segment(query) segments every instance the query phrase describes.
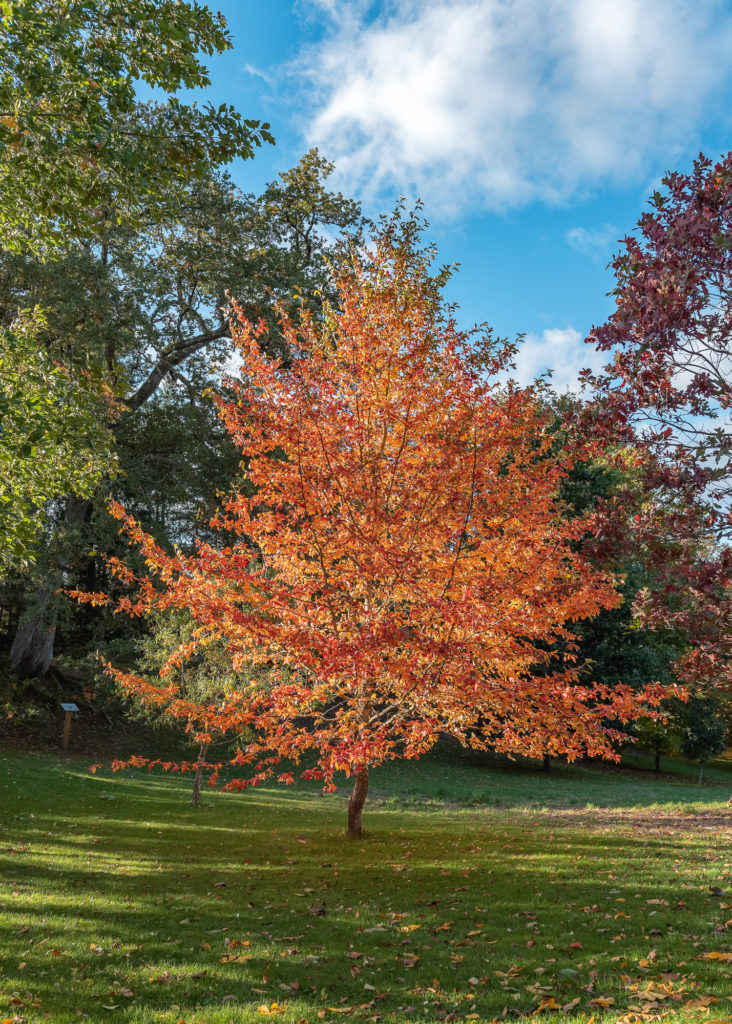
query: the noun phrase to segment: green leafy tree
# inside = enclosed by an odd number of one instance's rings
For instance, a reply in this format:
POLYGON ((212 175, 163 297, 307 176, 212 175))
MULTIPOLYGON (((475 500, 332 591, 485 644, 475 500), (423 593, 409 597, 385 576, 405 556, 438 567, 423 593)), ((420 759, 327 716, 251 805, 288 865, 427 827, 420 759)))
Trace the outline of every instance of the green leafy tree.
POLYGON ((47 324, 38 309, 19 314, 7 328, 0 328, 0 576, 12 568, 25 568, 32 562, 37 541, 44 525, 48 503, 65 490, 71 490, 82 499, 90 497, 103 477, 113 474, 115 465, 109 424, 115 415, 115 406, 108 388, 100 378, 89 373, 76 374, 54 358, 54 353, 41 343, 47 324))
POLYGON ((665 755, 674 755, 680 753, 681 737, 685 711, 685 707, 680 701, 672 700, 663 703, 661 709, 664 713, 664 718, 655 720, 649 719, 642 719, 635 723, 633 729, 636 745, 642 749, 650 752, 654 755, 655 771, 659 773, 661 757, 665 755))
MULTIPOLYGON (((191 183, 205 180, 236 157, 249 158, 262 142, 273 142, 268 125, 245 119, 231 107, 182 103, 175 93, 208 85, 208 73, 198 54, 218 54, 232 45, 224 19, 196 1, 174 0, 4 0, 0 5, 0 248, 6 256, 1 272, 0 323, 10 327, 18 308, 42 307, 49 323, 43 339, 51 364, 64 365, 72 395, 83 391, 87 379, 105 384, 118 399, 129 397, 132 382, 156 368, 145 365, 144 329, 152 314, 123 273, 120 282, 112 280, 120 270, 109 257, 111 235, 127 237, 182 216, 191 183), (164 94, 162 103, 139 104, 135 90, 140 81, 164 94)), ((87 465, 88 476, 71 466, 51 504, 45 536, 22 601, 24 610, 9 651, 16 675, 38 675, 51 663, 58 606, 53 592, 68 572, 73 553, 69 539, 89 517, 89 499, 105 457, 107 476, 114 470, 109 441, 110 417, 100 416, 99 448, 87 465)), ((28 495, 48 493, 47 471, 40 460, 26 460, 23 487, 28 495)), ((176 350, 171 360, 162 354, 161 379, 191 352, 176 350)), ((3 413, 16 423, 23 422, 23 394, 18 388, 10 390, 21 408, 3 413)), ((76 447, 86 453, 89 436, 81 416, 76 447)), ((26 545, 31 541, 21 519, 17 527, 26 545)), ((154 391, 137 395, 138 406, 154 391)))
POLYGON ((684 756, 699 763, 699 784, 703 782, 703 768, 709 758, 723 752, 725 748, 726 723, 718 714, 719 704, 714 695, 691 696, 686 707, 685 722, 681 750, 684 756))
MULTIPOLYGON (((59 500, 73 512, 56 520, 45 547, 60 549, 64 564, 60 581, 58 559, 46 557, 47 592, 78 581, 87 587, 105 586, 103 563, 88 552, 115 550, 116 539, 102 505, 110 492, 134 512, 162 543, 187 545, 214 511, 217 491, 226 491, 241 472, 238 456, 203 392, 228 369, 236 370, 226 306, 231 293, 254 320, 266 315, 274 326, 261 341, 270 354, 287 355, 271 307, 276 300, 293 310, 304 303, 318 317, 329 291, 328 262, 336 244, 332 237, 360 230, 359 206, 327 188, 332 166, 313 150, 296 167, 282 175, 260 196, 242 194, 222 172, 179 185, 181 195, 159 217, 139 226, 108 224, 103 238, 73 245, 57 260, 42 262, 29 253, 6 253, 0 260, 0 310, 38 302, 47 310, 49 343, 79 370, 94 372, 113 387, 123 412, 112 426, 120 467, 118 478, 83 506, 72 495, 59 500)), ((58 606, 35 587, 23 594, 24 622, 12 639, 13 670, 35 676, 47 661, 32 652, 48 650, 46 639, 55 624, 54 649, 79 652, 100 642, 99 626, 87 612, 71 613, 71 622, 58 621, 58 606)), ((121 630, 120 619, 105 623, 104 632, 121 630)))
POLYGON ((5 248, 42 250, 68 244, 70 239, 101 236, 108 222, 135 224, 146 218, 168 189, 184 179, 201 178, 237 157, 248 158, 263 141, 273 142, 268 125, 246 118, 231 107, 181 103, 175 92, 207 86, 211 80, 197 54, 220 53, 232 46, 224 18, 203 5, 182 0, 3 0, 0 42, 0 238, 5 248), (138 81, 168 93, 167 101, 157 108, 155 119, 140 119, 135 90, 138 81))
MULTIPOLYGON (((165 665, 169 683, 176 686, 180 701, 202 709, 199 715, 189 720, 187 731, 197 744, 197 759, 194 764, 192 802, 194 806, 199 806, 202 778, 211 745, 228 741, 233 742, 242 738, 241 734, 222 728, 216 715, 206 716, 204 708, 224 705, 234 691, 244 685, 256 686, 267 676, 261 668, 248 667, 235 671, 225 643, 220 640, 213 640, 200 647, 186 661, 174 659, 175 652, 187 644, 195 645, 197 627, 194 619, 186 609, 174 608, 156 612, 148 624, 149 628, 137 642, 137 663, 143 674, 156 679, 165 665)), ((180 720, 165 707, 128 700, 134 715, 156 724, 180 725, 180 720)))

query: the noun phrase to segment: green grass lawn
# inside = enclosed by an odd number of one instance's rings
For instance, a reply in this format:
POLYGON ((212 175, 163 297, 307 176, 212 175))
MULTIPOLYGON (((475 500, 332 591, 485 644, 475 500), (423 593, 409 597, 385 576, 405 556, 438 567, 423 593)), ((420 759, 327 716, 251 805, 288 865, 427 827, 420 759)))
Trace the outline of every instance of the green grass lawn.
POLYGON ((534 1014, 543 1020, 732 1020, 732 923, 732 809, 724 804, 732 791, 732 764, 718 763, 702 788, 694 780, 694 769, 666 761, 660 778, 638 766, 619 771, 598 766, 556 767, 549 773, 495 759, 432 757, 418 764, 395 764, 375 773, 364 820, 370 836, 359 842, 344 839, 345 795, 323 796, 315 787, 260 788, 238 796, 207 791, 199 811, 189 807, 190 779, 141 772, 88 775, 87 759, 0 753, 0 1021, 222 1024, 264 1020, 273 1014, 285 1022, 338 1021, 351 1017, 378 1022, 511 1019, 534 1014))

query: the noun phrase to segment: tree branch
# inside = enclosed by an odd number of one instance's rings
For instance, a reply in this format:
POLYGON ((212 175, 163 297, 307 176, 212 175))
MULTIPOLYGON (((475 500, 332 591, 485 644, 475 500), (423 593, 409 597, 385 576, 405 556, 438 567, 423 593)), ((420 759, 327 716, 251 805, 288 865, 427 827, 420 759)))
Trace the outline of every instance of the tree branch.
POLYGON ((222 325, 216 330, 200 334, 184 342, 180 342, 162 352, 155 365, 143 382, 131 396, 125 400, 127 414, 136 412, 157 390, 166 377, 179 365, 196 352, 204 348, 212 342, 230 336, 228 323, 222 325))

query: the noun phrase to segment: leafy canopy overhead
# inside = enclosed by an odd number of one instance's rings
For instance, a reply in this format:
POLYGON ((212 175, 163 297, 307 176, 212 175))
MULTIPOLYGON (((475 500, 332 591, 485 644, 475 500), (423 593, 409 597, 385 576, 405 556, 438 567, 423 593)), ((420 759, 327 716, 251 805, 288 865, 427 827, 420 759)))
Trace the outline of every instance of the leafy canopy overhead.
MULTIPOLYGON (((396 217, 384 224, 370 247, 350 254, 335 270, 339 303, 321 323, 305 312, 297 324, 282 311, 282 328, 293 357, 287 366, 263 356, 258 338, 266 328, 243 319, 236 330, 244 365, 235 401, 218 400, 221 416, 244 458, 250 488, 229 498, 216 523, 239 538, 222 550, 202 543, 195 556, 167 555, 117 506, 114 511, 158 578, 138 578, 139 596, 118 605, 135 615, 166 608, 189 608, 197 623, 196 633, 169 660, 158 686, 132 673, 114 672, 124 690, 186 717, 194 729, 205 731, 223 720, 256 728, 260 740, 243 750, 237 761, 251 764, 254 781, 268 776, 278 756, 317 758, 305 775, 330 782, 338 769, 361 776, 369 766, 397 756, 418 757, 445 731, 472 745, 522 753, 613 754, 606 715, 627 719, 662 692, 580 685, 571 657, 557 661, 551 644, 573 645, 572 622, 619 603, 611 577, 586 563, 575 547, 587 524, 568 518, 556 495, 567 467, 556 457, 554 433, 532 390, 501 389, 496 376, 510 354, 489 335, 479 338, 460 333, 439 295, 443 276, 430 274, 431 251, 420 248, 418 223, 396 217), (199 649, 224 639, 236 668, 258 663, 280 667, 268 690, 244 685, 225 704, 194 706, 179 694, 170 669, 199 649)), ((126 566, 115 565, 123 581, 136 582, 126 566)), ((109 601, 105 595, 85 595, 88 601, 109 601)))
POLYGON ((137 221, 159 199, 166 186, 182 178, 199 177, 237 157, 248 158, 263 141, 272 142, 268 124, 244 118, 231 106, 184 104, 172 95, 158 109, 155 121, 137 119, 135 89, 138 80, 173 95, 180 88, 192 89, 209 85, 209 74, 197 55, 219 53, 232 47, 223 16, 187 0, 3 0, 0 7, 0 235, 3 247, 39 249, 68 242, 70 238, 98 234, 107 220, 137 221))
POLYGON ((34 546, 42 527, 45 504, 66 489, 87 498, 105 475, 114 473, 116 463, 111 450, 111 437, 105 425, 115 408, 110 391, 99 378, 88 373, 75 375, 53 357, 39 341, 46 324, 43 316, 37 311, 19 315, 9 328, 0 328, 0 578, 8 567, 20 568, 32 559, 34 546))

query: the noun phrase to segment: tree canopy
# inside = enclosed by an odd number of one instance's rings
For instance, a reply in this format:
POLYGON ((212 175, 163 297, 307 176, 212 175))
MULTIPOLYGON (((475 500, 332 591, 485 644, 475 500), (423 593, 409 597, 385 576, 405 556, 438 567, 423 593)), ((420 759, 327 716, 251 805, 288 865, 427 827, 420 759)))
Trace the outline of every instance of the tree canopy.
POLYGON ((220 53, 232 46, 224 18, 201 4, 172 0, 5 0, 0 8, 0 244, 5 248, 47 251, 73 239, 100 236, 108 223, 138 223, 147 217, 167 188, 185 179, 200 178, 237 157, 249 158, 263 141, 272 142, 269 125, 245 118, 231 106, 184 104, 173 95, 181 88, 192 89, 210 84, 208 74, 198 55, 220 53), (139 81, 169 94, 166 102, 155 106, 153 114, 142 118, 135 90, 139 81))
MULTIPOLYGON (((348 832, 359 835, 370 766, 398 756, 419 757, 445 732, 472 746, 536 755, 548 750, 574 758, 586 752, 613 756, 609 715, 626 720, 644 712, 664 690, 580 685, 571 653, 574 639, 571 623, 619 603, 611 576, 591 566, 576 549, 586 523, 566 515, 557 493, 568 464, 556 456, 550 420, 533 391, 501 387, 497 375, 510 353, 489 334, 480 339, 462 334, 440 300, 441 275, 430 274, 431 251, 420 248, 417 222, 396 217, 383 224, 369 248, 355 250, 335 268, 339 302, 320 322, 306 311, 296 323, 281 309, 282 329, 292 356, 287 365, 263 355, 259 339, 266 326, 252 324, 241 311, 235 330, 243 361, 242 382, 234 384, 235 400, 218 399, 219 411, 244 460, 251 487, 232 494, 214 523, 237 537, 223 548, 203 543, 194 556, 168 555, 118 506, 115 512, 157 576, 157 583, 115 562, 112 569, 139 592, 117 606, 135 615, 166 608, 188 608, 199 626, 193 637, 170 656, 158 686, 132 673, 111 669, 124 690, 185 717, 204 735, 220 720, 254 726, 258 737, 235 760, 252 764, 254 782, 272 773, 273 758, 315 756, 305 775, 331 783, 338 769, 355 776, 348 832), (236 667, 248 662, 274 666, 287 674, 263 692, 250 686, 233 693, 224 705, 192 705, 169 678, 170 669, 200 648, 223 639, 236 667), (567 651, 559 658, 552 643, 562 640, 567 651)), ((78 595, 82 600, 107 603, 107 595, 78 595)))

